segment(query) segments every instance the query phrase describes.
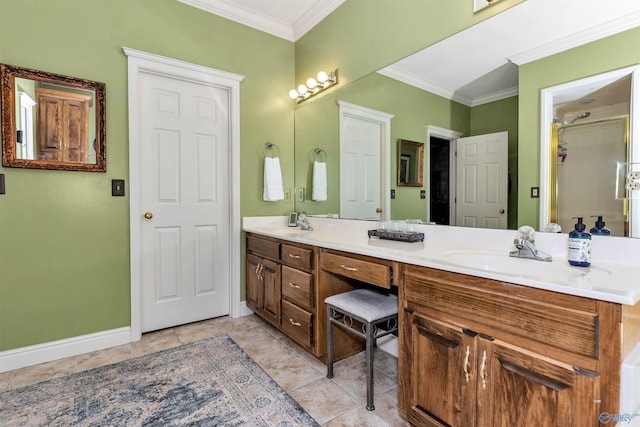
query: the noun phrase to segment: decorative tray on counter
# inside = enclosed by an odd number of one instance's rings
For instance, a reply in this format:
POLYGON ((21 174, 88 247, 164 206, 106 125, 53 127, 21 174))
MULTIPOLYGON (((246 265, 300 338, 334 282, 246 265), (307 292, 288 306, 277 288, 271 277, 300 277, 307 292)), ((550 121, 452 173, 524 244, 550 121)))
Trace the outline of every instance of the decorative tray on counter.
POLYGON ((396 231, 392 231, 381 229, 376 229, 374 230, 368 230, 368 236, 370 237, 375 236, 381 239, 398 241, 409 242, 413 242, 424 241, 424 233, 416 232, 396 231))

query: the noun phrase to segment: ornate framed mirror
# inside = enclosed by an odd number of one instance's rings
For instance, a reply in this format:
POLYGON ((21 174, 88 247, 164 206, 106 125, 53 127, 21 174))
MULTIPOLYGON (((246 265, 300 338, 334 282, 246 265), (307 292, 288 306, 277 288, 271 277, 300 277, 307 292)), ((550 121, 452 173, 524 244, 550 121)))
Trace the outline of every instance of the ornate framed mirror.
POLYGON ((2 130, 2 164, 6 167, 67 170, 98 172, 106 172, 105 141, 106 126, 105 113, 105 84, 98 82, 4 64, 0 64, 0 77, 2 130))
POLYGON ((398 155, 397 182, 397 186, 422 187, 423 185, 424 153, 424 143, 398 139, 398 155))

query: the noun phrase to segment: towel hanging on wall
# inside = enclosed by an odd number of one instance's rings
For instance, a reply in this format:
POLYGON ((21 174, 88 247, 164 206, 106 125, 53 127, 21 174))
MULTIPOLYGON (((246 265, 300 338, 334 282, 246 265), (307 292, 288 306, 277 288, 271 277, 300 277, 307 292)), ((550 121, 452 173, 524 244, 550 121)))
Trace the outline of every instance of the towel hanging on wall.
POLYGON ((326 162, 321 162, 321 154, 324 154, 326 159, 326 151, 316 148, 315 151, 315 157, 313 167, 313 174, 312 197, 312 201, 327 201, 327 181, 326 162))
POLYGON ((267 156, 267 149, 275 148, 279 155, 279 148, 274 144, 268 142, 265 146, 264 180, 263 195, 263 201, 275 201, 284 200, 284 193, 282 181, 282 177, 279 159, 277 156, 272 158, 267 156))

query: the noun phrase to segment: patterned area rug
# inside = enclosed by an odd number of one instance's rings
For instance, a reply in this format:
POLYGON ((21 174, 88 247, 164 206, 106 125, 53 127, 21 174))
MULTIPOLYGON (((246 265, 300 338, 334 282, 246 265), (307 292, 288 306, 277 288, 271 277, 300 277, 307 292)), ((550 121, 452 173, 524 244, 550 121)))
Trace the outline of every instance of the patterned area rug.
POLYGON ((0 426, 206 426, 320 426, 229 337, 223 335, 153 354, 0 393, 0 426))

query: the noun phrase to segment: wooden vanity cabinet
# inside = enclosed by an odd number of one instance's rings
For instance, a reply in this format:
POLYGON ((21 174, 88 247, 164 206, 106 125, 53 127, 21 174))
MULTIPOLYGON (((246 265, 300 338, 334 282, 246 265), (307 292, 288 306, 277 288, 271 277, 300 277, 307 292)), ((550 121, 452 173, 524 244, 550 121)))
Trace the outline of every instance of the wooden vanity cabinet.
MULTIPOLYGON (((397 289, 398 263, 386 260, 320 248, 247 232, 246 281, 246 304, 255 314, 275 326, 284 334, 310 352, 321 361, 326 361, 326 307, 323 301, 329 296, 367 286, 397 289)), ((364 347, 364 340, 337 328, 334 332, 334 357, 336 361, 362 351, 364 347)))
POLYGON ((621 330, 616 305, 522 286, 416 266, 405 266, 401 291, 399 381, 399 404, 401 414, 415 426, 499 426, 503 425, 572 426, 598 425, 598 415, 603 411, 614 412, 618 406, 621 330), (612 345, 600 346, 603 336, 614 339, 612 345))
POLYGON ((280 265, 273 261, 248 254, 247 259, 246 294, 246 305, 258 315, 277 327, 280 327, 281 311, 281 272, 280 265))
POLYGON ((266 320, 309 351, 315 354, 314 325, 315 310, 313 261, 315 252, 312 247, 292 243, 266 237, 247 234, 246 301, 247 305, 257 315, 266 320))

